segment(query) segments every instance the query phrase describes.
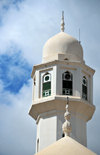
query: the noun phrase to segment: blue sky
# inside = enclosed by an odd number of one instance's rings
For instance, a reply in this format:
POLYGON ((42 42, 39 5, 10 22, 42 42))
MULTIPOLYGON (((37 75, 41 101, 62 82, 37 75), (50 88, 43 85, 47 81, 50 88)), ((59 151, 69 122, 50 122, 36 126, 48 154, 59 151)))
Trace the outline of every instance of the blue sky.
POLYGON ((78 32, 80 27, 81 33, 81 43, 83 47, 84 53, 84 59, 86 64, 90 66, 96 70, 94 77, 94 103, 96 106, 96 110, 92 120, 88 123, 87 127, 88 147, 89 148, 98 154, 100 154, 100 149, 99 145, 100 133, 99 135, 100 125, 99 121, 100 113, 99 115, 100 108, 99 99, 100 85, 99 81, 100 73, 100 22, 100 0, 49 0, 9 0, 0 0, 0 155, 33 155, 35 151, 35 146, 36 128, 35 121, 28 115, 28 111, 32 103, 32 81, 30 77, 32 68, 33 65, 41 63, 42 57, 42 52, 43 46, 47 39, 59 32, 60 30, 61 13, 64 9, 65 17, 65 32, 73 36, 78 39, 78 32))
POLYGON ((4 89, 10 91, 12 93, 18 93, 21 88, 25 83, 26 85, 29 78, 30 78, 31 70, 32 69, 30 65, 26 62, 28 61, 24 61, 23 57, 21 55, 21 51, 15 51, 16 49, 15 50, 14 48, 14 53, 10 55, 6 54, 4 54, 0 55, 0 80, 1 78, 4 84, 4 89))

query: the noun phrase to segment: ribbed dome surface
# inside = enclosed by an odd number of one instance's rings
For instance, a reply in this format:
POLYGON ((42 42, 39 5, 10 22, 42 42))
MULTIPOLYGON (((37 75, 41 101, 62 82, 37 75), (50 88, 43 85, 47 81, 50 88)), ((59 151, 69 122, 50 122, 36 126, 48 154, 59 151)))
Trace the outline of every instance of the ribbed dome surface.
POLYGON ((83 59, 83 51, 82 47, 79 42, 79 41, 74 38, 71 36, 63 32, 61 32, 56 35, 50 38, 45 44, 43 50, 43 62, 46 62, 52 60, 58 60, 56 59, 61 60, 68 59, 70 61, 81 61, 82 63, 83 59))

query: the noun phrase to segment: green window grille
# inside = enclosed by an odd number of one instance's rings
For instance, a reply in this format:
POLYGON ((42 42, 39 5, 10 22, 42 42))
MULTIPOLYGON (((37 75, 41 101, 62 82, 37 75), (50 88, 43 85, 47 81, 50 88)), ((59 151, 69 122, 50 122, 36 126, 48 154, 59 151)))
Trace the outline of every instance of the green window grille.
POLYGON ((51 94, 51 82, 50 77, 51 79, 50 74, 46 74, 43 78, 44 83, 43 81, 43 87, 42 96, 45 97, 52 95, 51 94))
POLYGON ((72 74, 69 72, 67 71, 63 73, 62 78, 62 94, 65 95, 72 95, 73 93, 73 87, 72 74))

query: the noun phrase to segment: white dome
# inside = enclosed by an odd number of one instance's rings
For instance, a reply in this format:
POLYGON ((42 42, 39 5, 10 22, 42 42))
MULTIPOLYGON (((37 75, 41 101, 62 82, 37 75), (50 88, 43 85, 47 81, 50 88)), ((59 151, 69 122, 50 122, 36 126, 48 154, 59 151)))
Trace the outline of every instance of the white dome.
POLYGON ((88 149, 84 146, 79 143, 73 139, 67 136, 63 138, 62 138, 54 143, 45 148, 36 154, 34 155, 96 155, 95 153, 88 149))
POLYGON ((77 61, 82 62, 83 60, 83 51, 82 47, 79 42, 79 41, 74 38, 71 36, 63 32, 61 32, 56 35, 50 38, 45 44, 43 50, 43 62, 47 62, 53 60, 61 60, 68 59, 70 61, 75 62, 77 61))

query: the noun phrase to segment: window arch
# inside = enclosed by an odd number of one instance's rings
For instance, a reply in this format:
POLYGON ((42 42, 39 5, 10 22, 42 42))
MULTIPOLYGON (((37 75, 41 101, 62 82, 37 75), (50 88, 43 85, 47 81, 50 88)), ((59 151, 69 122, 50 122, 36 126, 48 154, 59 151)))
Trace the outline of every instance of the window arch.
POLYGON ((68 58, 63 59, 66 60, 68 60, 68 58))
POLYGON ((62 76, 62 94, 65 95, 72 95, 73 93, 73 75, 68 71, 67 71, 63 73, 62 76))
POLYGON ((82 98, 86 100, 87 100, 88 89, 87 88, 87 80, 85 76, 83 76, 82 85, 82 98))
POLYGON ((62 137, 65 137, 65 135, 66 134, 62 133, 62 137))
POLYGON ((34 81, 34 87, 36 84, 36 76, 34 76, 33 83, 34 81))
POLYGON ((37 153, 39 150, 39 139, 37 139, 37 153))
POLYGON ((52 95, 51 94, 51 74, 47 72, 48 73, 44 74, 43 79, 43 85, 42 88, 43 86, 42 92, 42 96, 45 97, 52 95))

